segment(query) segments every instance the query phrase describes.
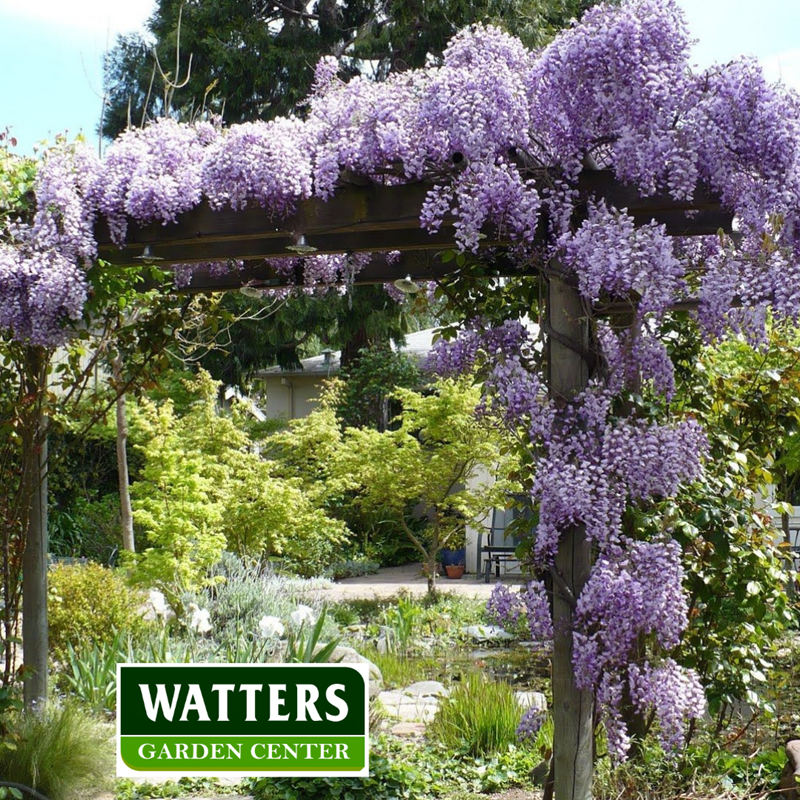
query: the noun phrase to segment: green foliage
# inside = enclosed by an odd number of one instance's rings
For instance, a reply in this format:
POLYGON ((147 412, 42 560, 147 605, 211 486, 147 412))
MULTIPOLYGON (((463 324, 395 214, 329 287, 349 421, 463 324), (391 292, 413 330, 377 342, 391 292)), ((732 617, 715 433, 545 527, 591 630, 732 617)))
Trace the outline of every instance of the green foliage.
POLYGON ((492 681, 477 673, 467 673, 460 683, 452 685, 450 696, 442 700, 434 721, 427 729, 428 736, 454 750, 461 749, 473 756, 484 756, 496 752, 500 752, 516 741, 516 731, 522 715, 522 710, 510 685, 492 681))
MULTIPOLYGON (((776 642, 792 619, 785 591, 787 578, 780 549, 774 544, 780 537, 764 508, 763 497, 773 479, 768 468, 781 441, 775 427, 782 427, 795 401, 777 396, 783 391, 767 373, 782 363, 788 369, 791 350, 782 350, 778 342, 776 354, 757 353, 734 339, 719 348, 702 348, 694 327, 681 324, 681 339, 674 339, 671 345, 679 379, 679 410, 699 418, 707 432, 711 449, 703 478, 682 493, 676 504, 660 508, 655 515, 637 520, 643 530, 671 527, 684 548, 685 585, 689 593, 690 623, 679 652, 680 662, 697 670, 704 684, 711 714, 718 714, 739 699, 758 707, 764 704, 776 642)), ((800 363, 792 380, 800 381, 800 363)), ((786 368, 782 374, 789 380, 786 368)))
POLYGON ((475 410, 481 393, 467 378, 438 380, 427 394, 401 389, 395 392, 404 409, 397 430, 347 429, 340 450, 329 469, 355 493, 354 505, 366 510, 388 510, 424 558, 430 569, 429 589, 433 592, 433 577, 437 553, 451 541, 458 541, 466 524, 478 522, 492 506, 503 503, 512 486, 508 478, 514 462, 503 454, 502 441, 497 431, 476 419, 475 410), (430 523, 423 535, 418 535, 406 519, 408 508, 421 502, 430 523), (496 478, 495 483, 476 483, 481 468, 492 471, 496 478))
POLYGON ((14 154, 8 145, 13 145, 14 140, 9 140, 5 131, 0 131, 0 238, 6 235, 8 225, 13 219, 29 215, 34 208, 33 189, 39 164, 35 159, 14 154))
POLYGON ((364 558, 356 558, 335 562, 326 569, 325 574, 333 580, 339 580, 356 577, 360 577, 377 573, 380 567, 380 563, 364 558))
POLYGON ((145 598, 141 593, 130 588, 118 572, 89 561, 85 564, 57 565, 50 571, 48 584, 48 618, 50 647, 55 658, 64 662, 68 657, 68 647, 78 648, 109 645, 119 633, 141 634, 147 626, 138 611, 145 598))
POLYGON ((155 586, 175 596, 177 586, 180 591, 194 591, 204 583, 208 571, 226 548, 240 555, 260 556, 283 555, 305 574, 316 573, 332 560, 336 548, 348 534, 343 523, 330 518, 305 495, 300 481, 274 476, 271 464, 254 452, 251 442, 238 423, 238 415, 224 416, 216 408, 217 384, 204 372, 191 384, 198 399, 187 414, 178 418, 169 400, 159 407, 145 401, 136 426, 147 441, 143 446, 145 464, 139 481, 132 486, 135 520, 146 531, 148 546, 136 559, 134 573, 137 582, 155 586))
POLYGON ((622 764, 612 764, 609 759, 599 759, 592 795, 600 800, 646 797, 655 800, 672 800, 677 797, 690 797, 699 800, 716 800, 721 797, 739 798, 771 795, 776 788, 786 757, 783 749, 763 749, 754 753, 741 754, 720 746, 718 741, 711 740, 686 748, 679 763, 653 742, 645 743, 639 758, 622 764))
POLYGON ((185 798, 189 796, 200 796, 213 792, 215 796, 237 793, 238 786, 220 785, 215 778, 190 778, 186 777, 175 781, 171 780, 153 783, 137 781, 130 779, 121 779, 116 782, 114 800, 160 800, 170 798, 185 798))
POLYGON ((112 715, 116 712, 117 696, 116 669, 118 663, 131 662, 136 660, 132 654, 132 643, 127 635, 118 632, 112 641, 84 643, 75 646, 71 643, 67 643, 67 659, 61 681, 66 687, 68 692, 95 713, 112 715))
POLYGON ((422 800, 430 796, 430 778, 419 768, 408 761, 397 761, 371 752, 370 757, 370 776, 366 778, 342 778, 330 777, 308 778, 284 778, 280 777, 255 779, 250 789, 255 800, 422 800))
POLYGON ((114 756, 108 731, 73 702, 62 706, 50 705, 43 711, 20 714, 14 721, 12 733, 16 747, 12 750, 0 750, 0 774, 6 779, 31 786, 52 800, 78 800, 87 796, 88 791, 102 786, 112 772, 114 756))
POLYGON ((264 444, 264 452, 274 460, 275 473, 282 477, 301 481, 304 491, 317 502, 332 506, 342 503, 349 485, 348 476, 340 477, 333 467, 342 447, 343 435, 336 412, 336 406, 342 387, 341 381, 330 381, 320 394, 318 406, 307 416, 290 421, 287 429, 271 436, 264 444))
POLYGON ((328 663, 332 654, 341 641, 341 636, 326 642, 323 641, 323 633, 326 621, 326 612, 324 608, 313 625, 303 623, 298 630, 290 628, 286 639, 285 663, 328 663))
POLYGON ((408 654, 413 640, 417 631, 417 625, 422 613, 422 607, 409 597, 399 597, 396 604, 386 607, 382 612, 379 618, 380 624, 391 631, 392 635, 387 641, 387 648, 397 653, 408 654))
POLYGON ((108 494, 96 500, 87 500, 79 496, 75 498, 69 510, 53 509, 48 513, 49 550, 54 557, 76 557, 87 558, 102 563, 112 563, 116 557, 121 546, 120 498, 118 494, 108 494))
POLYGON ((390 413, 390 397, 397 388, 418 389, 422 376, 413 361, 401 352, 396 352, 387 346, 374 346, 360 350, 356 362, 341 373, 345 384, 340 396, 337 411, 343 425, 347 427, 370 427, 380 430, 385 430, 394 414, 390 413))
POLYGON ((529 786, 529 774, 542 758, 535 749, 511 747, 487 757, 466 755, 435 743, 402 741, 379 735, 371 744, 370 765, 371 776, 367 779, 329 778, 263 778, 254 780, 250 790, 256 800, 322 800, 355 798, 393 800, 440 797, 452 800, 480 800, 481 793, 497 791, 512 785, 529 786))

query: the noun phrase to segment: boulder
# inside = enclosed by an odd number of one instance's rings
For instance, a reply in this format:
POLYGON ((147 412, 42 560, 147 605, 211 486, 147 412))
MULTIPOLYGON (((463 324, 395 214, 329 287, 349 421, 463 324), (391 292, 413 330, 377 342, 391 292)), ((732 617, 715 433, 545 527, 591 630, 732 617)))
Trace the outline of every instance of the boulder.
POLYGON ((787 762, 781 775, 779 786, 784 800, 800 800, 800 794, 798 791, 798 779, 800 779, 800 739, 796 739, 788 742, 786 746, 787 762))
POLYGON ((386 691, 380 693, 377 698, 388 716, 398 719, 403 722, 414 722, 427 723, 433 719, 438 709, 438 698, 431 696, 413 696, 406 694, 402 691, 386 691))
POLYGON ((424 723, 418 722, 401 722, 394 725, 390 731, 393 735, 400 737, 420 737, 424 735, 426 727, 424 723))
POLYGON ((509 641, 515 639, 514 635, 509 633, 499 626, 489 625, 474 625, 463 628, 463 633, 480 642, 499 641, 509 641))
POLYGON ((531 708, 535 708, 543 711, 547 711, 547 702, 546 697, 543 693, 535 691, 516 691, 515 694, 518 702, 523 710, 527 710, 531 708))
POLYGON ((417 682, 402 690, 402 694, 414 697, 444 697, 449 696, 449 691, 441 682, 429 680, 417 682))
POLYGON ((378 696, 382 689, 383 685, 382 673, 376 665, 351 647, 341 645, 336 647, 329 658, 330 663, 356 664, 361 663, 367 664, 369 669, 369 697, 374 698, 378 696))

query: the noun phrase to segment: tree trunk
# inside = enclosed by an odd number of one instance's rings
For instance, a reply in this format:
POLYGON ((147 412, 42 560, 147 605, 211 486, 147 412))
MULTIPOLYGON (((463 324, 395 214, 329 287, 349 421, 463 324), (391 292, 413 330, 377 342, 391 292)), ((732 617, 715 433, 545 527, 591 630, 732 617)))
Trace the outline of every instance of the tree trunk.
MULTIPOLYGON (((123 549, 134 554, 135 550, 132 508, 130 495, 127 450, 128 429, 126 411, 126 398, 124 394, 119 394, 116 401, 116 450, 120 504, 123 549)), ((118 392, 122 384, 122 366, 121 357, 117 356, 112 363, 113 377, 118 392)))
POLYGON ((436 561, 437 550, 431 549, 428 554, 427 566, 428 570, 427 585, 428 596, 432 598, 436 596, 436 588, 435 584, 437 564, 436 561))
POLYGON ((31 347, 27 353, 24 378, 26 393, 31 403, 30 413, 25 413, 22 460, 23 502, 28 509, 25 545, 22 562, 23 584, 23 605, 22 628, 24 679, 24 701, 27 708, 42 707, 47 697, 48 660, 47 565, 48 538, 47 531, 47 445, 46 420, 42 413, 40 399, 46 390, 47 374, 47 358, 43 348, 31 347))
MULTIPOLYGON (((591 566, 591 549, 582 526, 576 526, 562 533, 555 560, 555 567, 564 581, 561 589, 556 581, 553 602, 554 641, 553 668, 554 738, 554 800, 591 800, 593 766, 593 721, 594 699, 591 691, 579 691, 576 686, 572 659, 574 616, 574 600, 578 598, 588 578, 591 566)), ((549 282, 547 315, 551 333, 549 337, 549 384, 551 397, 558 402, 571 400, 588 384, 589 370, 585 355, 589 352, 590 338, 588 320, 578 291, 553 276, 549 282)))

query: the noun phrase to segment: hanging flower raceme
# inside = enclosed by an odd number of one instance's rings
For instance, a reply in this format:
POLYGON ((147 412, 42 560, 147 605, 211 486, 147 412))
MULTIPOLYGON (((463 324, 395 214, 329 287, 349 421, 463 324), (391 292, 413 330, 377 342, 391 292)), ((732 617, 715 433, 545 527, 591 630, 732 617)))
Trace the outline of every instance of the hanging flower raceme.
POLYGON ((87 293, 85 273, 75 262, 68 259, 55 250, 31 251, 0 243, 0 328, 8 330, 18 340, 41 346, 52 347, 64 343, 68 337, 63 322, 80 320, 87 293))
POLYGON ((523 589, 515 591, 500 583, 496 584, 486 606, 488 616, 500 626, 514 628, 523 617, 532 641, 542 642, 551 640, 553 636, 552 620, 549 601, 543 581, 529 581, 523 589))

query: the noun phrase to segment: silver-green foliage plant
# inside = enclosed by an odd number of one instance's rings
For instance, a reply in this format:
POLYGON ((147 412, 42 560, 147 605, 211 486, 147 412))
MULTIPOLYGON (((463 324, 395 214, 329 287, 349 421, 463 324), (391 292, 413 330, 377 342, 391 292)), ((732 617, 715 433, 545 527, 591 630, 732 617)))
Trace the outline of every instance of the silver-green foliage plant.
POLYGON ((223 553, 219 562, 209 573, 210 584, 196 592, 182 596, 182 604, 188 606, 191 602, 208 611, 212 628, 209 636, 197 636, 184 628, 177 629, 171 640, 172 647, 182 640, 192 652, 196 660, 220 660, 262 661, 271 659, 278 651, 279 637, 265 637, 258 623, 265 617, 278 619, 288 633, 292 628, 292 616, 301 605, 309 607, 315 619, 323 619, 323 636, 328 641, 338 634, 335 623, 322 613, 323 605, 311 592, 314 582, 300 578, 293 578, 275 574, 271 569, 254 560, 242 559, 230 553, 223 553))
POLYGON ((286 555, 310 574, 321 570, 333 557, 348 533, 344 524, 327 516, 303 491, 299 481, 274 476, 271 464, 255 452, 254 444, 243 430, 236 414, 221 414, 216 405, 217 384, 204 372, 190 386, 198 398, 185 416, 178 416, 170 400, 159 406, 143 401, 136 423, 146 461, 140 480, 132 486, 135 520, 146 532, 148 546, 136 558, 132 574, 139 583, 160 587, 174 600, 178 590, 196 590, 206 582, 208 570, 217 562, 225 548, 244 556, 286 555))

